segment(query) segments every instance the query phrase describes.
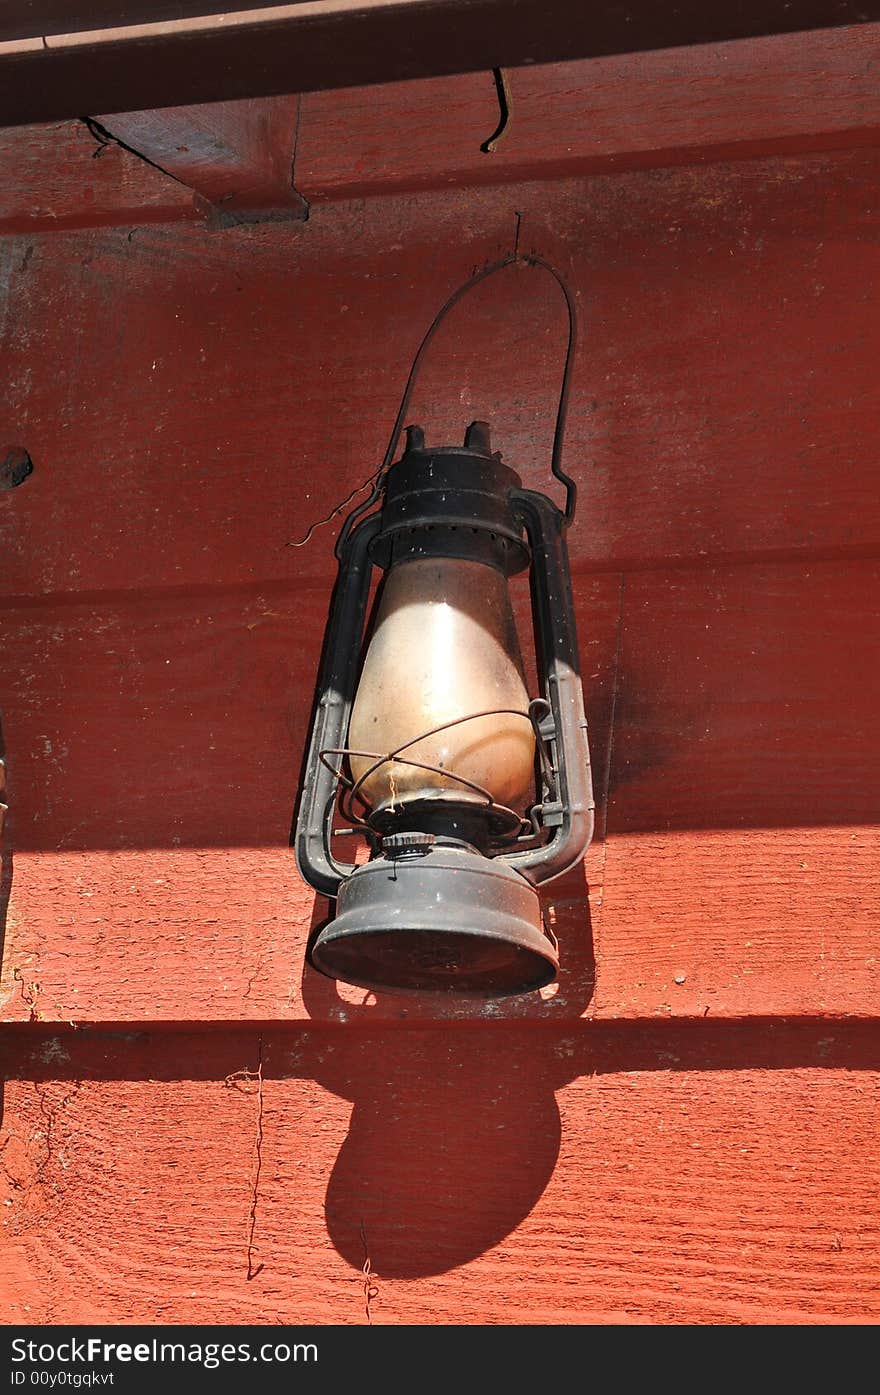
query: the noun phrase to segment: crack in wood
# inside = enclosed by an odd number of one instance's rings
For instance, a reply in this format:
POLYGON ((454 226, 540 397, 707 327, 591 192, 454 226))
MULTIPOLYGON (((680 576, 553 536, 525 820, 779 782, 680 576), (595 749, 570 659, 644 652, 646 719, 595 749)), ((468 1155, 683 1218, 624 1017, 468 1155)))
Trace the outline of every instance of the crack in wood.
MULTIPOLYGON (((57 1121, 60 1115, 77 1096, 82 1088, 82 1081, 77 1079, 71 1082, 71 1087, 56 1103, 52 1103, 46 1091, 40 1089, 38 1083, 34 1080, 34 1088, 39 1104, 40 1116, 44 1123, 43 1141, 44 1145, 44 1156, 37 1166, 31 1187, 42 1186, 50 1165, 56 1152, 54 1133, 57 1121)), ((36 1131, 33 1136, 36 1141, 37 1136, 36 1131)))
POLYGON ((263 1124, 263 1039, 260 1035, 258 1043, 258 1065, 255 1071, 243 1068, 226 1076, 224 1082, 226 1087, 238 1090, 244 1094, 256 1096, 257 1104, 254 1143, 254 1162, 248 1218, 246 1263, 247 1261, 246 1277, 249 1282, 265 1268, 264 1263, 254 1264, 255 1247, 254 1243, 262 1166, 263 1124), (256 1089, 245 1088, 248 1082, 256 1082, 256 1089))
POLYGON ((360 1233, 365 1256, 362 1272, 364 1276, 363 1283, 364 1306, 367 1323, 373 1326, 372 1303, 379 1295, 379 1289, 374 1281, 371 1258, 369 1253, 364 1222, 360 1222, 360 1233))

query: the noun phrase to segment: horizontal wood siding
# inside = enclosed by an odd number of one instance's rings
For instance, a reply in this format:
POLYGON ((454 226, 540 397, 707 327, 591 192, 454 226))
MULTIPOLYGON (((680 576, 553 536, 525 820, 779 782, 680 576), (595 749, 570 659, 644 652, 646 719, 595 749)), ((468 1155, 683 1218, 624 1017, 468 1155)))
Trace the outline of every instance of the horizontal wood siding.
POLYGON ((875 1024, 792 1031, 779 1024, 613 1032, 590 1023, 532 1030, 489 1024, 455 1030, 325 1028, 206 1035, 42 1036, 12 1055, 6 1107, 16 1126, 2 1162, 13 1205, 4 1257, 14 1314, 23 1321, 366 1322, 363 1265, 368 1256, 375 1279, 370 1315, 375 1323, 864 1322, 880 1318, 880 1233, 876 1200, 878 1059, 875 1024))
MULTIPOLYGON (((305 226, 92 228, 0 240, 5 437, 31 450, 34 475, 0 502, 3 739, 11 805, 0 897, 6 929, 0 995, 6 1056, 0 1281, 6 1315, 21 1321, 366 1321, 362 1267, 368 1254, 377 1284, 374 1322, 864 1322, 880 1318, 880 1217, 876 1200, 878 1052, 878 547, 877 240, 880 152, 864 149, 680 169, 319 202, 305 226), (303 969, 305 938, 326 910, 300 883, 288 843, 332 573, 333 522, 291 547, 377 466, 415 347, 437 307, 474 266, 510 248, 519 211, 523 249, 536 247, 570 277, 584 322, 565 458, 582 491, 570 543, 600 821, 586 864, 547 890, 564 964, 558 987, 500 1004, 363 994, 303 969)), ((410 412, 439 443, 482 416, 530 486, 546 488, 564 318, 550 281, 519 269, 489 281, 439 334, 410 412)))

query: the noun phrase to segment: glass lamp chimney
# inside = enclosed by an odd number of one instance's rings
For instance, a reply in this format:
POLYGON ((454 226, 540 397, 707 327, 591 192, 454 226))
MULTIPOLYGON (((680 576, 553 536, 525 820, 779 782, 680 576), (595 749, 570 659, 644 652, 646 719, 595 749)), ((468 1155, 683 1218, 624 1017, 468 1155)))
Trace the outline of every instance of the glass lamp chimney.
POLYGON ((471 785, 482 787, 500 806, 522 806, 533 781, 535 742, 506 576, 489 563, 458 558, 410 558, 394 565, 386 578, 353 709, 349 734, 351 771, 372 814, 404 820, 408 806, 427 800, 486 803, 471 785), (376 767, 375 752, 400 751, 401 756, 376 767))

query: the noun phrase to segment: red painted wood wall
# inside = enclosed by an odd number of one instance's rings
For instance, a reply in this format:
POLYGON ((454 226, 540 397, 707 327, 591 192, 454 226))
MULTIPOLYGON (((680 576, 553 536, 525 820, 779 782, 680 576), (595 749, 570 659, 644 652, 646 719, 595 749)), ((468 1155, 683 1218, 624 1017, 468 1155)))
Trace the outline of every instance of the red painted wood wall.
MULTIPOLYGON (((306 98, 297 165, 311 218, 215 231, 190 216, 189 196, 118 148, 93 161, 90 137, 76 126, 4 134, 4 152, 29 150, 0 240, 4 437, 31 450, 35 474, 0 502, 2 557, 2 725, 11 807, 3 863, 2 1310, 7 1321, 365 1322, 364 1258, 374 1273, 373 1322, 850 1322, 880 1318, 878 854, 878 435, 880 151, 864 134, 786 153, 668 154, 649 169, 597 170, 583 134, 575 170, 551 130, 534 159, 467 172, 447 154, 492 131, 491 92, 465 78, 433 143, 415 90, 306 98), (324 910, 299 881, 288 840, 329 592, 334 524, 291 546, 377 465, 415 347, 437 307, 474 266, 510 248, 518 211, 522 243, 556 262, 574 286, 583 323, 566 460, 582 491, 571 546, 600 820, 585 866, 548 890, 564 964, 558 988, 497 1004, 365 994, 321 979, 302 964, 308 928, 324 910), (405 167, 414 140, 432 168, 405 167)), ((472 417, 491 419, 497 443, 531 486, 545 488, 564 323, 552 282, 517 269, 484 285, 438 336, 411 410, 435 441, 457 439, 472 417)))

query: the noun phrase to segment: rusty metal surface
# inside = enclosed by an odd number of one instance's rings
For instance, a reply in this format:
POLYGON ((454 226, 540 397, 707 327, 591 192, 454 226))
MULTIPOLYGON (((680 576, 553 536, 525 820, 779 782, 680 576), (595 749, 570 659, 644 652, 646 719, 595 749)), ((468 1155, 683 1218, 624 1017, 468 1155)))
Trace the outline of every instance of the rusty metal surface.
POLYGON ((108 111, 124 111, 338 87, 686 45, 860 23, 880 19, 879 0, 764 0, 742 0, 737 6, 713 7, 691 1, 673 8, 653 0, 635 0, 628 6, 609 0, 585 10, 576 0, 306 0, 302 3, 254 6, 240 0, 237 10, 220 13, 212 0, 180 0, 153 6, 86 0, 74 5, 54 4, 9 6, 0 27, 0 124, 14 125, 108 111))
POLYGON ((466 846, 421 845, 386 853, 362 866, 340 887, 336 916, 317 930, 309 949, 310 963, 322 973, 366 988, 465 993, 494 997, 533 991, 553 981, 560 963, 557 945, 544 926, 538 894, 530 884, 499 859, 488 859, 466 846))

